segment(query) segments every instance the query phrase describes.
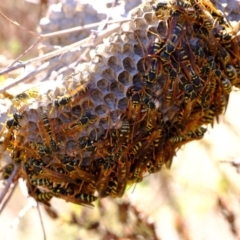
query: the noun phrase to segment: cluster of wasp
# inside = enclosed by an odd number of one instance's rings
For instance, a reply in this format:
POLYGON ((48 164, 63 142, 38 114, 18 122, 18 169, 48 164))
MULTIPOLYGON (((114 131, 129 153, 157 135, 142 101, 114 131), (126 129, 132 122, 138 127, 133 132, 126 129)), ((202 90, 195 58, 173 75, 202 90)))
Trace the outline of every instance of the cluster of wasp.
POLYGON ((36 91, 28 91, 16 96, 13 103, 18 111, 6 123, 2 148, 10 150, 13 162, 2 168, 2 177, 7 180, 16 165, 19 169, 13 181, 21 177, 25 178, 29 192, 35 199, 48 205, 51 198, 56 197, 78 204, 91 206, 94 200, 108 196, 121 198, 127 185, 139 182, 146 173, 153 173, 161 170, 163 166, 170 167, 173 157, 181 146, 193 140, 201 139, 206 131, 206 124, 213 124, 214 118, 219 116, 227 106, 232 86, 239 87, 240 73, 239 45, 232 27, 221 12, 214 7, 208 0, 181 0, 171 3, 157 3, 147 12, 137 13, 130 26, 130 31, 124 30, 110 39, 110 47, 101 48, 106 52, 97 54, 87 69, 87 77, 70 75, 63 83, 66 87, 63 95, 59 89, 54 92, 54 99, 47 97, 41 101, 36 91), (33 98, 37 107, 27 104, 33 98))

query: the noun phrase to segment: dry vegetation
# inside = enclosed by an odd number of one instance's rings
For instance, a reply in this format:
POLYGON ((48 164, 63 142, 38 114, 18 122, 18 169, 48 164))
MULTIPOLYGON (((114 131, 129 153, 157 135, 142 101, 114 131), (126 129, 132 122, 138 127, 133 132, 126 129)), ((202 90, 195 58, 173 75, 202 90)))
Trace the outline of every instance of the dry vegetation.
MULTIPOLYGON (((215 122, 213 130, 209 125, 208 132, 204 139, 190 143, 180 150, 174 160, 171 170, 163 170, 159 173, 152 174, 136 185, 130 186, 122 198, 117 199, 106 198, 96 202, 94 209, 79 206, 57 199, 51 200, 52 208, 47 208, 40 204, 39 206, 47 239, 155 239, 192 239, 196 240, 209 239, 240 239, 240 197, 239 179, 240 150, 239 146, 240 138, 240 110, 239 106, 240 98, 239 90, 234 89, 230 97, 230 101, 225 115, 220 117, 219 125, 215 122)), ((34 201, 23 194, 19 184, 14 191, 8 203, 0 214, 0 239, 35 239, 44 239, 40 217, 34 201)), ((0 67, 5 68, 15 58, 30 46, 35 41, 36 37, 12 24, 0 15, 0 31, 1 44, 0 67)), ((41 6, 21 1, 10 1, 6 4, 0 3, 0 11, 29 30, 36 31, 39 20, 41 6)), ((14 87, 1 93, 1 123, 5 121, 12 94, 22 90, 21 86, 14 87)), ((19 76, 23 73, 19 69, 17 73, 10 73, 0 76, 1 86, 5 87, 9 82, 14 83, 13 77, 19 76)), ((58 74, 62 77, 70 73, 72 69, 62 71, 62 62, 55 70, 55 75, 49 73, 39 77, 43 82, 47 77, 54 78, 58 74)), ((37 56, 38 52, 36 48, 21 60, 29 59, 37 56)), ((4 154, 2 162, 7 161, 8 156, 4 154)), ((69 57, 75 61, 75 56, 69 57)), ((83 59, 77 59, 80 63, 83 59)), ((3 182, 0 188, 4 188, 3 182)), ((228 13, 231 15, 231 8, 228 13)))

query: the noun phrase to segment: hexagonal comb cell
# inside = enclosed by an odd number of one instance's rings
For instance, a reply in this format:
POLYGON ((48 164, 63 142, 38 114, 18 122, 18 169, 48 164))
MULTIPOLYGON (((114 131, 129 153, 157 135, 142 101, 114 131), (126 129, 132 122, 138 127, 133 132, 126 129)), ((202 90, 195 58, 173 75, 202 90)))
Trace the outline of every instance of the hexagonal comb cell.
POLYGON ((133 48, 132 44, 126 43, 123 45, 123 49, 122 52, 128 54, 126 53, 130 53, 133 52, 133 48))
POLYGON ((109 111, 107 107, 105 105, 101 104, 102 105, 98 105, 95 109, 96 114, 100 116, 101 117, 106 117, 108 115, 108 111, 109 111))
POLYGON ((131 82, 132 78, 128 71, 122 71, 118 76, 118 81, 124 85, 125 86, 129 86, 129 84, 132 85, 132 80, 131 82))
POLYGON ((116 99, 117 99, 115 95, 112 93, 108 93, 110 94, 105 95, 104 99, 105 103, 106 104, 108 108, 112 110, 112 109, 116 109, 116 99))
POLYGON ((123 111, 125 108, 126 110, 126 108, 128 104, 127 103, 128 101, 126 97, 123 98, 118 101, 118 108, 123 111))
POLYGON ((129 57, 127 57, 123 59, 123 66, 124 68, 127 72, 131 73, 135 71, 135 66, 134 61, 129 57))
POLYGON ((97 86, 102 93, 107 92, 109 88, 109 84, 110 85, 107 79, 103 78, 97 82, 97 86))

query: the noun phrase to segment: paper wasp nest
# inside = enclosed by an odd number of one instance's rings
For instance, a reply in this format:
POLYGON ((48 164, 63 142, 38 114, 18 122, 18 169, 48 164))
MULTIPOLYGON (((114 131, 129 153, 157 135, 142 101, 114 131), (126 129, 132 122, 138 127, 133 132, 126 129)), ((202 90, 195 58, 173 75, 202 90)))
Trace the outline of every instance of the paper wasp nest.
MULTIPOLYGON (((30 194, 38 200, 47 204, 52 197, 58 197, 74 203, 88 205, 99 197, 121 197, 127 185, 141 181, 144 174, 160 171, 163 166, 170 167, 173 157, 178 149, 188 142, 202 138, 207 129, 207 124, 213 124, 214 118, 223 112, 227 105, 232 86, 239 87, 240 66, 239 59, 239 42, 235 36, 235 31, 220 12, 207 0, 199 2, 193 0, 168 3, 157 3, 153 5, 143 5, 132 14, 132 20, 122 25, 121 31, 113 34, 102 44, 96 47, 95 54, 90 63, 83 65, 79 73, 65 78, 59 86, 43 95, 30 91, 16 96, 13 102, 16 110, 6 124, 3 147, 10 151, 13 163, 20 166, 18 176, 26 179, 30 194), (30 97, 35 100, 30 104, 30 97)), ((3 170, 3 177, 7 178, 13 168, 12 163, 3 170)))
MULTIPOLYGON (((44 34, 50 33, 54 31, 59 31, 79 26, 83 26, 87 24, 94 23, 102 20, 106 17, 105 14, 99 14, 95 11, 91 5, 87 4, 83 4, 79 1, 75 1, 71 0, 63 1, 63 0, 58 2, 60 3, 50 5, 50 6, 47 12, 47 15, 40 20, 38 31, 44 34)), ((84 31, 68 34, 68 36, 58 36, 45 40, 41 50, 45 52, 49 52, 49 50, 52 50, 57 47, 65 46, 78 41, 81 39, 85 38, 90 35, 90 30, 86 29, 84 31)))

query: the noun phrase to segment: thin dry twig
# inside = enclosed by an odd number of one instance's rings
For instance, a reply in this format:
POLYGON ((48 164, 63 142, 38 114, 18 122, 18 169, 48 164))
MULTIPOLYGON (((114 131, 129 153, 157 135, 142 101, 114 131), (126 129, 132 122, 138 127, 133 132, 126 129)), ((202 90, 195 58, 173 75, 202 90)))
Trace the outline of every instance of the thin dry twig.
POLYGON ((0 215, 8 203, 12 196, 15 190, 18 185, 18 183, 16 183, 12 188, 10 193, 7 197, 7 198, 2 205, 0 209, 0 215))
MULTIPOLYGON (((22 64, 18 67, 26 66, 32 63, 47 60, 56 56, 59 55, 63 54, 69 51, 72 51, 74 48, 85 47, 89 46, 89 41, 90 43, 92 39, 93 38, 89 37, 80 41, 57 50, 46 54, 39 57, 33 58, 27 61, 20 63, 22 64)), ((46 70, 47 69, 43 67, 46 65, 43 65, 29 73, 24 76, 20 76, 18 80, 17 78, 14 82, 5 84, 0 88, 0 93, 2 93, 19 83, 23 82, 38 74, 40 72, 44 70, 46 70)), ((111 25, 110 27, 98 34, 97 39, 96 39, 94 44, 98 44, 102 42, 104 38, 108 36, 114 32, 118 31, 120 27, 120 25, 116 24, 118 25, 111 25)), ((0 76, 5 73, 11 71, 9 68, 6 72, 5 70, 1 72, 0 71, 0 76)), ((124 19, 126 20, 120 21, 122 22, 129 21, 129 19, 124 19)))
POLYGON ((228 205, 224 200, 219 197, 217 200, 217 204, 223 216, 228 223, 230 227, 231 231, 234 234, 232 235, 238 236, 238 232, 236 226, 236 214, 228 205))
POLYGON ((236 160, 239 160, 238 159, 231 161, 222 160, 219 162, 224 163, 225 163, 230 165, 236 169, 237 173, 240 173, 240 162, 236 160))
POLYGON ((14 25, 18 27, 23 29, 24 30, 35 36, 38 36, 39 34, 27 29, 27 28, 24 27, 17 22, 12 20, 9 18, 4 14, 0 11, 0 15, 8 21, 14 25))
POLYGON ((15 166, 13 171, 10 177, 8 178, 7 183, 4 188, 0 195, 0 204, 1 204, 5 196, 13 181, 13 180, 17 173, 19 169, 19 166, 15 166))
MULTIPOLYGON (((17 62, 31 50, 41 42, 42 40, 41 36, 38 36, 38 40, 34 43, 19 56, 14 60, 12 64, 9 65, 7 70, 12 68, 10 67, 14 67, 12 66, 17 62)), ((1 76, 1 72, 0 74, 1 76)))
MULTIPOLYGON (((131 20, 129 19, 124 19, 120 20, 110 20, 102 22, 95 23, 77 27, 72 28, 51 33, 45 34, 39 34, 35 33, 35 34, 38 38, 38 40, 34 43, 26 50, 19 56, 5 69, 1 71, 0 72, 0 76, 4 74, 8 73, 19 68, 24 67, 28 64, 38 61, 45 60, 55 56, 61 54, 61 50, 58 50, 51 52, 52 54, 49 53, 44 55, 43 56, 32 59, 33 61, 30 60, 19 65, 15 66, 12 66, 17 62, 31 50, 39 44, 39 43, 48 38, 55 37, 61 35, 67 34, 78 31, 81 31, 93 28, 98 26, 102 26, 102 24, 108 24, 121 23, 131 20), (42 59, 40 58, 44 56, 47 55, 47 57, 42 59), (49 56, 48 58, 48 54, 50 54, 49 56), (60 53, 57 52, 60 51, 60 53)), ((74 47, 75 45, 80 46, 81 44, 86 44, 91 38, 91 36, 87 38, 79 41, 79 42, 75 43, 62 48, 61 49, 67 48, 67 50, 69 50, 68 48, 74 47), (84 42, 82 43, 80 42, 82 41, 84 42)), ((11 21, 10 18, 9 21, 11 21)))
POLYGON ((46 233, 43 221, 42 216, 40 209, 39 204, 40 203, 36 202, 37 206, 37 210, 39 215, 41 225, 43 233, 43 240, 46 240, 47 239, 46 234, 46 233))
POLYGON ((0 88, 0 93, 6 92, 7 90, 16 85, 22 82, 29 80, 38 74, 44 71, 45 71, 50 68, 54 67, 54 64, 56 65, 59 63, 55 62, 50 64, 51 63, 46 63, 37 68, 30 72, 24 75, 19 77, 13 82, 9 82, 5 84, 4 85, 4 86, 0 88))
POLYGON ((18 226, 21 219, 31 208, 36 206, 36 201, 32 198, 27 199, 29 200, 27 204, 21 209, 17 217, 15 218, 14 219, 12 225, 11 223, 11 228, 15 231, 16 231, 18 226))

